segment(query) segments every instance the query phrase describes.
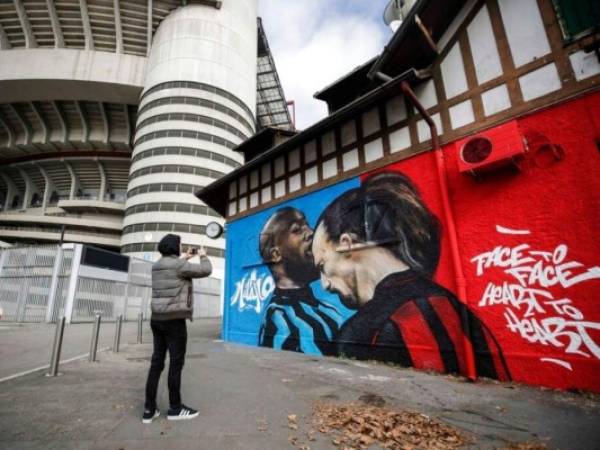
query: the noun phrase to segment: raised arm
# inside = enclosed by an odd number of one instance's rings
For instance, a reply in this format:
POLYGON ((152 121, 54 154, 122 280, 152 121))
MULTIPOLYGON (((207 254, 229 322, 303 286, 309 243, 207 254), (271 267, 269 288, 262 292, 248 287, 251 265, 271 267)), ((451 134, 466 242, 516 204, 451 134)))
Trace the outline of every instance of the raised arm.
POLYGON ((212 272, 212 265, 208 257, 204 256, 200 258, 200 263, 196 264, 187 262, 179 268, 178 275, 182 278, 201 278, 209 276, 212 272))

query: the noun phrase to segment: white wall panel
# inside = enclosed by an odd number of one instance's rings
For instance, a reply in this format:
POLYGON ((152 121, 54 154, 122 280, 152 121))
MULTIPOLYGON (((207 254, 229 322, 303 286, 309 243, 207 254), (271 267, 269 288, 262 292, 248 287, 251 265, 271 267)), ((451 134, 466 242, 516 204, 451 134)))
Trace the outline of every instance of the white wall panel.
POLYGON ((301 187, 301 178, 300 174, 295 174, 289 178, 289 188, 290 192, 294 192, 300 189, 301 187))
POLYGON ((600 73, 600 63, 595 52, 586 52, 582 50, 570 55, 569 57, 577 82, 600 73))
POLYGON ((463 102, 453 106, 449 108, 449 112, 452 128, 456 129, 466 125, 474 122, 475 120, 471 99, 463 102))
POLYGON ((487 6, 484 5, 467 28, 468 37, 474 62, 478 83, 481 84, 502 75, 502 67, 495 39, 487 6))
POLYGON ((383 143, 381 138, 380 138, 373 141, 369 142, 364 146, 365 158, 365 162, 368 163, 376 160, 382 158, 384 153, 383 148, 383 143))
POLYGON ((322 155, 327 155, 335 151, 336 148, 335 143, 335 136, 334 131, 329 131, 321 137, 321 147, 322 155))
POLYGON ((539 9, 537 0, 499 0, 499 6, 505 30, 515 66, 519 67, 547 54, 551 51, 545 29, 539 9))
POLYGON ((431 79, 423 83, 422 83, 414 89, 415 94, 425 109, 428 109, 438 104, 438 100, 433 79, 431 79))
POLYGON ((356 168, 359 164, 358 149, 353 149, 343 154, 342 159, 343 166, 343 170, 346 171, 356 168))
POLYGON ((482 101, 485 115, 490 116, 504 110, 508 109, 511 105, 510 99, 507 86, 503 84, 487 91, 482 94, 482 101))
POLYGON ((441 69, 446 96, 447 100, 467 91, 468 87, 464 66, 464 64, 459 44, 457 42, 446 56, 441 64, 441 69))
POLYGON ((362 115, 362 122, 363 136, 367 136, 379 131, 381 127, 379 116, 379 112, 377 108, 373 108, 362 115))
POLYGON ((337 175, 337 159, 334 157, 322 163, 322 168, 323 178, 329 178, 334 176, 337 175))
POLYGON ((314 184, 318 181, 318 170, 316 166, 313 166, 305 171, 305 185, 308 186, 314 184))
POLYGON ((410 147, 411 145, 410 131, 408 125, 393 132, 389 135, 390 143, 390 148, 391 154, 405 149, 410 147))
POLYGON ((272 197, 271 188, 269 185, 269 187, 263 188, 261 191, 261 203, 266 203, 270 201, 271 201, 272 197))
POLYGON ((351 144, 355 142, 357 138, 356 133, 356 126, 354 120, 345 123, 341 128, 341 145, 343 146, 351 144))
POLYGON ((388 126, 393 125, 407 118, 406 104, 403 96, 398 96, 393 98, 386 103, 386 112, 387 122, 388 126))
POLYGON ((542 96, 560 89, 562 85, 555 64, 551 63, 527 74, 520 77, 519 81, 525 102, 542 96))

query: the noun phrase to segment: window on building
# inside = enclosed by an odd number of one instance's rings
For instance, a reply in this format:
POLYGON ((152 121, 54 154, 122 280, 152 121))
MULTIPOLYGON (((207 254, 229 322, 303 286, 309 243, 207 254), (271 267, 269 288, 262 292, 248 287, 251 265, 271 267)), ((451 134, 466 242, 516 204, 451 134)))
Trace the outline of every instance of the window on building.
POLYGON ((589 33, 600 29, 600 1, 596 0, 553 0, 553 1, 565 38, 570 39, 575 39, 589 33))

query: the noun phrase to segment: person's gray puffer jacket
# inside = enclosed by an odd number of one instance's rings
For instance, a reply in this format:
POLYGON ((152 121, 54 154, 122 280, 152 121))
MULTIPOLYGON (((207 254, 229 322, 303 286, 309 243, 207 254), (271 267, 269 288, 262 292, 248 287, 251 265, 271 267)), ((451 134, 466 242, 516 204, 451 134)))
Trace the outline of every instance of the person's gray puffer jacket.
POLYGON ((206 277, 212 273, 212 265, 206 256, 201 257, 200 264, 193 264, 184 259, 173 256, 164 256, 152 265, 152 296, 151 305, 152 315, 151 319, 159 321, 186 318, 191 320, 193 312, 193 288, 192 279, 206 277))

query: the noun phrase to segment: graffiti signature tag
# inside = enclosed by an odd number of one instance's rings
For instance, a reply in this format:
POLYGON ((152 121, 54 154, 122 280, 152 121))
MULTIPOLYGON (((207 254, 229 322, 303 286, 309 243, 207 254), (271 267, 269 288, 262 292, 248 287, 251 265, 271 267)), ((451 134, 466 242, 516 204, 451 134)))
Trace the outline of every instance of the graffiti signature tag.
MULTIPOLYGON (((556 299, 549 288, 560 286, 565 289, 586 281, 600 278, 600 267, 585 268, 581 262, 568 260, 568 247, 563 244, 559 245, 552 251, 542 251, 534 250, 527 244, 523 243, 514 247, 498 246, 491 250, 472 257, 471 262, 476 265, 476 274, 482 277, 488 268, 500 268, 511 278, 498 285, 492 282, 488 283, 479 302, 480 307, 502 305, 506 307, 504 315, 509 331, 516 333, 529 342, 552 346, 564 349, 565 353, 600 358, 600 348, 590 335, 590 330, 600 330, 600 323, 586 321, 582 312, 567 298, 556 299)), ((570 368, 570 364, 560 361, 564 367, 570 368)), ((542 358, 542 360, 558 362, 549 358, 542 358)), ((496 227, 499 232, 508 228, 496 227)), ((518 232, 518 234, 529 234, 529 232, 518 232)))
POLYGON ((238 305, 238 310, 243 311, 254 310, 258 315, 262 311, 263 303, 271 294, 275 288, 275 284, 271 275, 262 275, 259 277, 256 270, 253 270, 249 273, 245 274, 243 278, 236 283, 236 290, 230 301, 231 306, 238 305))

